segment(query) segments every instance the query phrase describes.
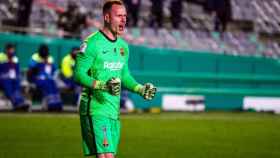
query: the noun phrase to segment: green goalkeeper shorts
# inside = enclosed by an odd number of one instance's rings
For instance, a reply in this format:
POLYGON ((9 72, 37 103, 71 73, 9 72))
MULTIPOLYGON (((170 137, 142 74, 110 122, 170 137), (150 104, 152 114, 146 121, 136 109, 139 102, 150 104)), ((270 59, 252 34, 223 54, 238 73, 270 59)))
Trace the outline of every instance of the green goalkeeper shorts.
POLYGON ((80 119, 82 136, 82 143, 84 155, 87 156, 95 155, 105 153, 112 153, 116 155, 118 145, 120 137, 120 120, 115 120, 113 119, 100 116, 82 115, 80 115, 80 119))

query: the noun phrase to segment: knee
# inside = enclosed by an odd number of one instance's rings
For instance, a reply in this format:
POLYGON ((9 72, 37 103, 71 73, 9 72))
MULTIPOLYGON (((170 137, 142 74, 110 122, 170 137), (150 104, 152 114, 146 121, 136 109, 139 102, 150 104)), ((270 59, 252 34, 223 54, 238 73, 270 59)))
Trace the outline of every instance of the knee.
POLYGON ((106 158, 105 155, 106 154, 99 154, 98 153, 97 158, 106 158))
POLYGON ((111 153, 106 153, 105 156, 105 158, 114 158, 114 155, 111 153))
POLYGON ((98 156, 96 157, 101 158, 114 158, 114 155, 111 153, 107 153, 103 154, 98 154, 98 156))

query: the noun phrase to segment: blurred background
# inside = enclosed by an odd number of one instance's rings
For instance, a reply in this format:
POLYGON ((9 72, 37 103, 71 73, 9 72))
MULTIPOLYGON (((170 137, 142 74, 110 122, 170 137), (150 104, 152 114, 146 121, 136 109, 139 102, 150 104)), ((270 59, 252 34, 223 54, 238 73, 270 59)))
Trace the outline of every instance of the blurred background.
MULTIPOLYGON (((124 0, 128 13, 128 20, 126 32, 123 38, 129 43, 130 49, 129 67, 132 74, 140 83, 151 82, 159 89, 153 101, 145 101, 138 95, 123 90, 121 97, 121 111, 124 123, 124 136, 120 148, 120 157, 149 157, 156 155, 160 158, 186 157, 246 157, 279 157, 280 139, 279 131, 280 125, 279 115, 270 115, 280 113, 280 51, 279 46, 280 34, 280 0, 124 0)), ((103 0, 0 0, 0 59, 0 126, 1 135, 0 140, 0 157, 77 157, 81 156, 79 143, 80 139, 77 112, 77 104, 81 88, 73 82, 72 77, 76 54, 84 38, 102 27, 102 10, 103 0), (62 130, 68 130, 63 135, 58 133, 62 130), (10 111, 23 111, 28 113, 15 113, 10 111), (20 149, 13 153, 13 148, 20 149), (42 114, 33 112, 48 112, 42 114)))

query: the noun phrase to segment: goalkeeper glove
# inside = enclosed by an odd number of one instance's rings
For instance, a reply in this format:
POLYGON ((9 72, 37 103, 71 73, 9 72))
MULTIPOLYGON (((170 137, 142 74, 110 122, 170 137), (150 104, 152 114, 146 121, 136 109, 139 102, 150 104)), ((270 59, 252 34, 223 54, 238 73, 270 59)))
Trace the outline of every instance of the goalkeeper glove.
POLYGON ((110 79, 106 82, 106 86, 109 93, 115 96, 119 95, 121 90, 121 80, 118 78, 114 78, 114 77, 110 79))
POLYGON ((156 91, 156 87, 154 87, 154 85, 150 83, 147 83, 145 84, 141 87, 139 92, 142 97, 147 100, 149 100, 153 99, 153 98, 155 95, 156 91))
POLYGON ((112 95, 116 96, 120 94, 121 88, 121 80, 118 78, 111 77, 113 78, 110 79, 105 83, 101 81, 96 81, 94 87, 96 89, 107 91, 112 95))

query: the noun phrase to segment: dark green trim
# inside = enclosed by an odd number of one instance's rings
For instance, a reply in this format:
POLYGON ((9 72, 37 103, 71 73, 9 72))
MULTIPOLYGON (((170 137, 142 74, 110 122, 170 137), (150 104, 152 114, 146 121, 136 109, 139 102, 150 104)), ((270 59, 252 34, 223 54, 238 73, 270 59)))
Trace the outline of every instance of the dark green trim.
POLYGON ((113 40, 108 37, 103 31, 99 30, 100 33, 108 40, 113 43, 117 41, 117 37, 113 40))

